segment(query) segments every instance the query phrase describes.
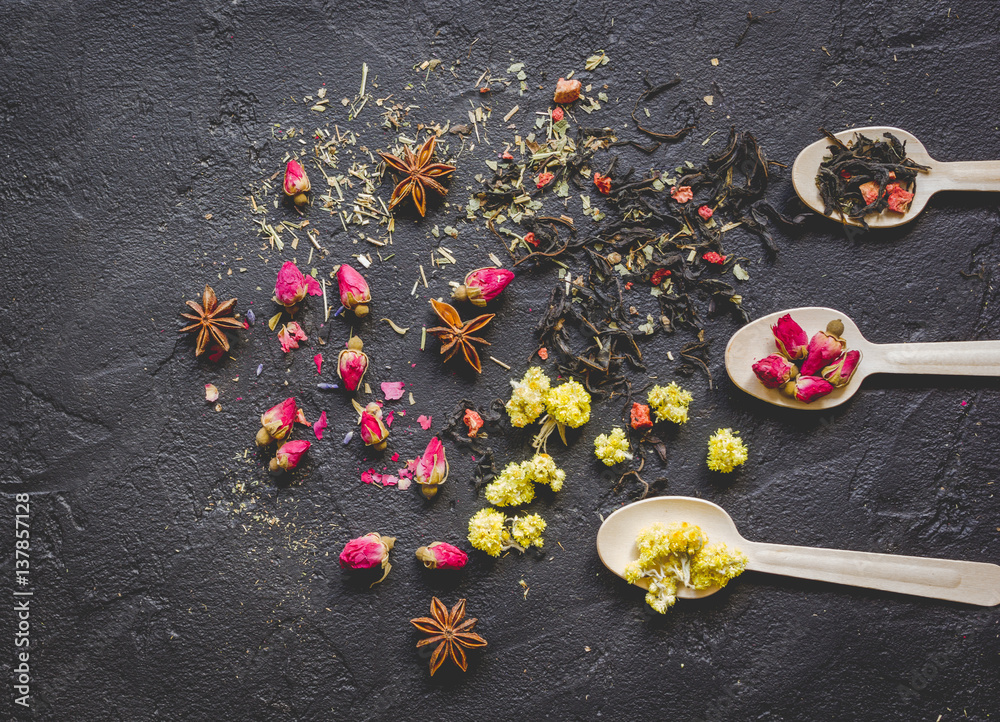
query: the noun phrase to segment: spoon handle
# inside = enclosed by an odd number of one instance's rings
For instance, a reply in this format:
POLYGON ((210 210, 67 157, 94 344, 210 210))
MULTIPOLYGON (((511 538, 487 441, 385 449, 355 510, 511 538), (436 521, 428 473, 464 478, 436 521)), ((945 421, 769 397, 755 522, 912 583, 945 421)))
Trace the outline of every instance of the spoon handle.
POLYGON ((1000 566, 993 564, 820 548, 792 546, 752 542, 744 550, 749 556, 748 569, 781 575, 986 606, 1000 605, 1000 566))
MULTIPOLYGON (((973 376, 1000 376, 1000 340, 982 341, 920 343, 876 344, 869 368, 869 373, 929 374, 973 376)), ((868 363, 867 357, 861 364, 868 363)))
POLYGON ((1000 161, 971 161, 967 162, 949 162, 935 164, 934 173, 939 175, 939 187, 934 190, 994 191, 1000 191, 1000 161))

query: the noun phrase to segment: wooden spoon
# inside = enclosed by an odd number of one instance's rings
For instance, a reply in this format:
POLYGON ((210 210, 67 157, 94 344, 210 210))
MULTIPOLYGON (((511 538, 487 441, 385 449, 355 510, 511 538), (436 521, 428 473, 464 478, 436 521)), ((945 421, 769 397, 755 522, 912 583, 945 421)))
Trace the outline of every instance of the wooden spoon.
MULTIPOLYGON (((597 549, 602 562, 614 573, 623 578, 626 565, 638 557, 634 540, 639 530, 655 522, 669 523, 686 521, 702 528, 711 543, 723 542, 747 555, 748 570, 986 606, 1000 605, 1000 567, 994 564, 753 542, 744 539, 725 510, 713 503, 692 497, 672 496, 642 500, 617 510, 604 521, 597 535, 597 549)), ((702 598, 718 591, 717 587, 701 590, 681 586, 677 595, 686 598, 702 598)))
POLYGON ((845 402, 857 392, 864 378, 876 373, 1000 376, 1000 340, 957 342, 876 344, 865 339, 854 322, 844 313, 824 307, 803 307, 776 312, 749 323, 734 334, 727 345, 725 357, 727 373, 734 384, 751 395, 778 406, 809 410, 829 409, 845 402), (848 350, 857 349, 863 355, 850 383, 808 404, 782 395, 779 391, 766 388, 753 373, 752 365, 758 360, 777 351, 771 328, 784 314, 790 314, 810 338, 818 331, 824 330, 830 321, 840 319, 846 327, 843 334, 848 350))
MULTIPOLYGON (((871 228, 888 228, 907 223, 919 214, 933 195, 942 190, 975 191, 1000 191, 1000 161, 941 162, 931 158, 922 143, 909 132, 893 127, 873 126, 842 131, 833 135, 843 142, 853 141, 856 133, 875 139, 882 139, 885 132, 889 132, 905 144, 907 156, 918 164, 930 166, 930 170, 918 173, 914 197, 907 212, 901 214, 889 211, 869 215, 865 219, 871 228)), ((830 155, 828 147, 832 143, 825 137, 802 150, 793 164, 792 179, 795 190, 802 201, 819 214, 823 215, 824 205, 815 181, 821 162, 830 155)), ((858 222, 833 212, 829 217, 849 225, 860 226, 858 222)))

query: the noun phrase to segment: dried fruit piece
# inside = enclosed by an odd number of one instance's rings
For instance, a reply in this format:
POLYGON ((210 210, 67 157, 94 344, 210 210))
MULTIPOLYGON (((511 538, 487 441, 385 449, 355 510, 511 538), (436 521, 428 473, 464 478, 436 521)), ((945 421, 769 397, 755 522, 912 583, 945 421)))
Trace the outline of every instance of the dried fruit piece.
POLYGON ((576 79, 567 80, 561 77, 557 82, 553 98, 554 102, 560 104, 569 104, 579 99, 581 92, 582 84, 580 80, 576 79))

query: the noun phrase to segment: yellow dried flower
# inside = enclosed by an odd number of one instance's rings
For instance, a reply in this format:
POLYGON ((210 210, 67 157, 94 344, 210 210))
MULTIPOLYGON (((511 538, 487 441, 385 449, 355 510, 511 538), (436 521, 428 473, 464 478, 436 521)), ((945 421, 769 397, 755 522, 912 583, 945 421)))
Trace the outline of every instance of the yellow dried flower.
POLYGON ((469 520, 469 529, 468 540, 473 547, 495 557, 499 556, 502 551, 510 546, 511 537, 505 526, 506 518, 502 513, 491 508, 483 508, 469 520))
POLYGON ((675 603, 677 590, 680 585, 701 589, 716 586, 722 587, 745 570, 748 559, 741 551, 729 549, 724 543, 707 545, 708 539, 699 526, 684 522, 668 524, 655 523, 640 530, 636 538, 640 558, 627 564, 624 571, 625 580, 635 584, 648 580, 647 604, 662 614, 675 603))
POLYGON ((485 489, 485 496, 490 503, 499 506, 517 506, 530 503, 535 495, 534 485, 526 473, 525 463, 520 464, 514 463, 508 464, 504 469, 485 489))
POLYGON ((720 429, 709 439, 707 464, 710 470, 726 473, 730 472, 738 466, 742 465, 748 459, 748 448, 738 436, 730 428, 720 429))
POLYGON ((591 397, 583 386, 575 380, 570 380, 550 390, 545 394, 545 405, 549 415, 559 424, 573 428, 577 428, 589 421, 591 397))
POLYGON ((667 387, 657 385, 652 388, 648 395, 649 405, 655 410, 657 421, 665 419, 678 424, 682 424, 688 422, 688 408, 693 398, 692 394, 684 389, 675 382, 671 382, 667 387))
POLYGON ((595 440, 595 454, 605 465, 610 466, 634 458, 629 449, 629 443, 625 431, 619 427, 614 427, 610 434, 601 434, 595 440))
POLYGON ((540 515, 536 514, 530 514, 520 517, 515 517, 512 522, 511 532, 515 542, 526 549, 531 546, 535 546, 539 548, 543 548, 544 540, 541 536, 547 525, 540 515))
POLYGON ((565 472, 557 467, 551 456, 545 453, 536 453, 531 460, 521 464, 527 478, 536 483, 549 485, 553 491, 557 492, 561 490, 566 476, 565 472))
POLYGON ((510 400, 506 403, 506 409, 511 420, 513 426, 521 428, 535 421, 545 410, 545 396, 550 386, 550 381, 540 367, 529 367, 521 381, 510 380, 513 388, 510 400))

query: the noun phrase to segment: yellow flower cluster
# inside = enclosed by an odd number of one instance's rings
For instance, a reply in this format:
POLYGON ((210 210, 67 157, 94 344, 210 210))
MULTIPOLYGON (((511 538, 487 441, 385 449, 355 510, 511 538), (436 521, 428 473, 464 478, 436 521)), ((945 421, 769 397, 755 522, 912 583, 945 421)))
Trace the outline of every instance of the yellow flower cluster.
POLYGON ((515 548, 522 552, 531 546, 542 548, 544 544, 543 533, 546 527, 546 523, 539 514, 532 514, 511 518, 492 508, 483 508, 470 519, 468 539, 472 546, 496 558, 506 549, 515 548))
POLYGON ((545 398, 550 386, 550 381, 540 367, 529 367, 521 381, 510 380, 513 388, 510 400, 505 405, 512 424, 516 427, 522 428, 535 421, 545 410, 545 398))
POLYGON ((726 473, 730 472, 738 466, 742 465, 748 459, 748 447, 730 428, 720 429, 709 439, 707 464, 710 470, 726 473))
POLYGON ((662 614, 675 603, 678 585, 683 585, 696 589, 704 589, 714 586, 722 587, 745 570, 748 559, 740 550, 731 550, 723 543, 708 545, 708 538, 698 526, 684 522, 668 524, 655 523, 639 531, 636 542, 640 557, 625 567, 625 579, 634 584, 647 579, 649 584, 645 602, 662 614))
POLYGON ((688 408, 693 398, 692 394, 684 389, 675 382, 671 382, 668 386, 653 386, 648 395, 649 405, 655 410, 657 421, 665 419, 677 424, 682 424, 688 422, 688 408))
POLYGON ((610 434, 602 434, 595 438, 595 454, 605 465, 609 466, 634 458, 630 452, 628 439, 623 429, 619 427, 614 427, 610 434))
POLYGON ((546 523, 540 515, 536 514, 529 514, 522 517, 513 517, 511 528, 511 533, 517 544, 526 549, 531 546, 542 548, 544 544, 544 540, 542 534, 546 527, 546 523))
POLYGON ((519 506, 530 503, 534 499, 536 483, 549 485, 554 492, 562 489, 565 478, 565 472, 557 467, 551 455, 539 453, 528 461, 508 464, 503 470, 485 489, 485 496, 490 503, 499 506, 519 506))
POLYGON ((589 421, 591 397, 582 384, 575 380, 570 380, 546 392, 545 398, 546 408, 550 416, 558 423, 571 428, 578 428, 589 421))
POLYGON ((468 539, 472 546, 497 558, 505 548, 509 548, 511 539, 505 525, 506 518, 502 513, 491 508, 483 508, 470 519, 468 539))

